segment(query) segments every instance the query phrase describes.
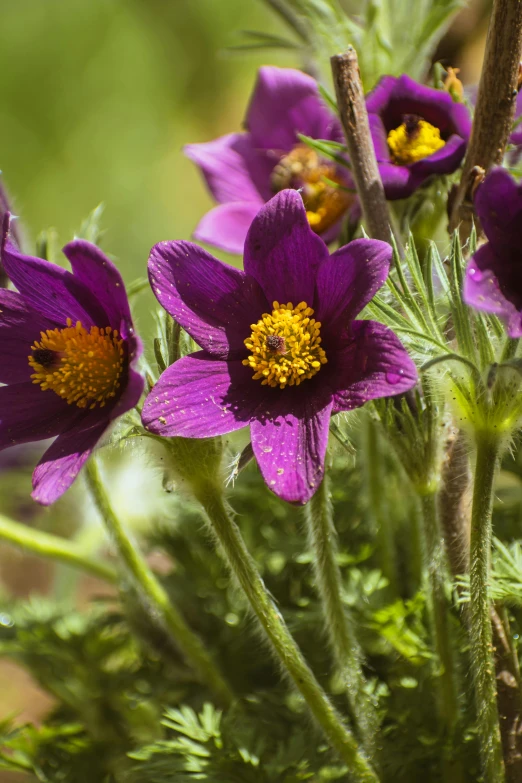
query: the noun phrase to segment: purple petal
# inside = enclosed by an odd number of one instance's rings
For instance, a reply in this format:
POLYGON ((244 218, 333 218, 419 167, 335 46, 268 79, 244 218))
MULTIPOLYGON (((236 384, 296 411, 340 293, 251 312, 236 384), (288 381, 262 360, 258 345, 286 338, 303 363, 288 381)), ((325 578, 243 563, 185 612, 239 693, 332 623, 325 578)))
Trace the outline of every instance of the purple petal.
POLYGON ((31 353, 31 347, 35 340, 39 339, 41 331, 55 328, 55 324, 26 307, 23 297, 17 292, 0 289, 0 383, 16 384, 29 381, 33 370, 29 365, 28 358, 31 353))
POLYGON ((392 257, 392 247, 387 243, 379 240, 357 239, 342 247, 321 264, 317 274, 316 285, 316 311, 315 316, 323 325, 323 337, 330 334, 334 340, 374 296, 387 278, 392 257))
POLYGON ((324 464, 332 405, 331 394, 320 390, 314 393, 306 390, 303 386, 281 390, 269 388, 264 402, 263 416, 251 421, 251 438, 253 450, 265 483, 277 495, 285 501, 298 504, 305 504, 318 488, 324 473, 324 464))
POLYGON ((506 325, 508 335, 512 338, 522 337, 522 277, 520 269, 520 260, 518 254, 506 252, 496 255, 491 242, 480 247, 471 259, 468 265, 464 282, 463 299, 466 304, 478 310, 497 315, 506 325))
POLYGON ((317 139, 343 141, 343 135, 338 121, 326 107, 320 97, 317 84, 311 77, 297 70, 266 66, 259 69, 257 81, 247 114, 246 123, 254 146, 261 149, 269 149, 281 152, 288 152, 298 141, 297 133, 305 134, 317 139))
POLYGON ((411 170, 414 177, 421 181, 432 174, 441 175, 451 173, 457 169, 464 156, 467 142, 459 136, 454 134, 447 140, 445 145, 435 152, 411 165, 411 170))
POLYGON ((107 421, 106 417, 100 421, 100 410, 95 410, 96 416, 88 416, 81 426, 72 428, 59 436, 44 454, 33 473, 33 489, 32 496, 34 500, 43 505, 49 505, 53 503, 71 486, 96 444, 103 435, 107 427, 107 421))
POLYGON ((131 325, 132 322, 130 311, 124 283, 119 271, 113 263, 93 244, 84 240, 76 240, 66 245, 63 249, 64 254, 70 262, 75 278, 81 282, 94 296, 107 315, 106 323, 99 322, 98 326, 110 325, 114 329, 119 330, 122 320, 131 325))
POLYGON ((130 367, 128 371, 128 377, 126 387, 114 405, 110 410, 110 419, 113 420, 120 416, 135 406, 139 401, 144 389, 144 379, 142 375, 130 367))
POLYGON ((195 240, 207 243, 232 254, 243 255, 244 246, 247 234, 251 224, 263 203, 260 199, 259 202, 233 202, 217 206, 203 216, 193 234, 195 240))
POLYGON ((503 168, 497 168, 492 170, 478 188, 474 200, 475 208, 487 238, 497 246, 510 246, 519 250, 520 246, 522 215, 522 189, 508 173, 503 168))
POLYGON ((389 200, 401 199, 411 195, 417 186, 414 179, 410 168, 406 166, 400 166, 389 162, 391 163, 379 163, 378 168, 385 191, 386 198, 389 200))
POLYGON ((378 114, 369 114, 368 116, 371 135, 376 156, 377 162, 390 162, 390 152, 387 139, 388 134, 381 118, 378 114))
POLYGON ((80 321, 84 327, 103 324, 106 317, 104 312, 90 291, 68 271, 41 259, 23 255, 9 239, 9 213, 4 220, 4 229, 2 247, 2 263, 8 276, 24 298, 25 302, 38 313, 53 321, 65 325, 67 318, 71 318, 73 322, 80 321))
POLYGON ((270 173, 275 163, 263 152, 258 151, 254 148, 249 134, 234 133, 224 136, 210 142, 186 145, 184 149, 185 155, 197 164, 201 170, 211 193, 217 202, 222 204, 230 202, 264 202, 270 195, 270 173))
POLYGON ((384 325, 373 321, 354 321, 351 327, 351 339, 337 355, 329 357, 329 363, 324 367, 328 374, 328 382, 334 392, 333 412, 348 411, 361 406, 370 400, 397 395, 410 389, 417 383, 417 372, 414 364, 404 347, 394 333, 384 325))
POLYGON ((147 429, 164 437, 177 437, 202 438, 225 434, 248 425, 265 398, 267 390, 257 381, 253 381, 251 369, 242 365, 241 361, 222 361, 201 351, 184 357, 166 369, 146 399, 143 407, 142 420, 147 429))
POLYGON ((16 444, 40 440, 55 436, 79 416, 79 409, 73 405, 69 405, 61 398, 51 390, 43 391, 40 386, 29 382, 0 387, 0 450, 16 444))
POLYGON ((195 244, 181 241, 159 243, 151 251, 148 267, 151 286, 160 304, 185 328, 198 344, 213 355, 225 357, 232 351, 246 352, 243 342, 251 333, 250 323, 257 321, 266 309, 266 302, 255 280, 238 270, 219 261, 195 244))
POLYGON ((449 93, 419 84, 405 74, 398 78, 390 76, 383 77, 366 99, 367 112, 380 115, 387 132, 402 125, 404 114, 417 114, 434 126, 439 128, 443 137, 448 137, 454 133, 467 140, 471 131, 471 117, 468 109, 464 104, 454 102, 449 93))
POLYGON ((258 281, 270 305, 273 301, 286 302, 290 301, 295 305, 304 300, 309 304, 313 301, 315 277, 318 266, 329 257, 328 250, 322 239, 315 234, 310 227, 301 197, 295 190, 283 190, 268 202, 260 211, 252 223, 245 242, 244 267, 246 272, 258 281))

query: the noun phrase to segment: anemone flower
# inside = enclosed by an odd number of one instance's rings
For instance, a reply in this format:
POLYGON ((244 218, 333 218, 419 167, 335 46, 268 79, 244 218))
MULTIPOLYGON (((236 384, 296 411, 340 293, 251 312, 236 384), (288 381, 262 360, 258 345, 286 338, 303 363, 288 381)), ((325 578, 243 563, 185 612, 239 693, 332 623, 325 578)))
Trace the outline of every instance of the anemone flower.
POLYGON ((199 166, 212 195, 219 205, 205 215, 194 232, 194 238, 232 253, 242 254, 248 228, 262 205, 276 193, 287 188, 300 189, 311 227, 328 242, 336 238, 340 230, 342 218, 355 203, 346 167, 322 157, 299 140, 298 133, 312 138, 345 143, 339 120, 323 105, 315 79, 297 70, 267 66, 260 69, 245 121, 247 133, 232 133, 207 143, 191 144, 184 147, 185 154, 199 166))
POLYGON ((198 438, 222 435, 249 425, 253 451, 267 486, 286 501, 303 504, 313 495, 322 480, 331 414, 360 407, 369 400, 405 392, 417 382, 415 366, 397 337, 386 326, 370 320, 354 320, 387 278, 392 252, 388 243, 367 239, 355 240, 330 255, 324 241, 311 230, 300 194, 285 189, 263 206, 251 224, 245 243, 244 272, 222 263, 191 242, 161 242, 152 249, 149 261, 149 278, 158 301, 203 349, 181 359, 166 369, 144 402, 143 424, 156 435, 198 438))
POLYGON ((366 99, 371 131, 379 169, 387 198, 391 200, 408 197, 431 175, 450 174, 458 168, 464 156, 471 129, 471 118, 468 108, 462 103, 454 102, 449 93, 419 84, 407 76, 398 77, 384 76, 366 99))
POLYGON ((10 218, 8 213, 4 219, 1 258, 4 269, 19 292, 0 290, 0 382, 6 384, 0 387, 0 449, 57 436, 38 464, 33 475, 33 498, 44 505, 54 502, 69 488, 94 447, 113 420, 133 407, 138 401, 143 389, 143 378, 134 368, 142 347, 135 335, 124 285, 120 274, 114 265, 97 247, 86 241, 76 239, 62 249, 72 268, 72 273, 41 259, 22 255, 12 242, 9 234, 10 218))
POLYGON ((478 186, 474 201, 475 210, 488 241, 479 248, 471 258, 466 271, 463 294, 464 302, 476 309, 497 315, 504 322, 509 337, 517 338, 522 336, 522 268, 520 262, 520 245, 522 234, 522 185, 517 185, 514 179, 503 169, 497 168, 490 172, 483 182, 478 186))

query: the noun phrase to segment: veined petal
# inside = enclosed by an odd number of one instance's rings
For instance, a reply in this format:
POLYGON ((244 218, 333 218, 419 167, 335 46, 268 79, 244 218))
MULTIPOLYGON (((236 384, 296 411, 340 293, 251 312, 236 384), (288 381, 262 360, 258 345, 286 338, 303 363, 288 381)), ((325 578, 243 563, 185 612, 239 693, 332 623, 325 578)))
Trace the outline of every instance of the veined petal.
POLYGON ((477 189, 474 201, 475 208, 487 238, 496 246, 501 248, 508 246, 520 251, 520 245, 522 214, 522 187, 503 169, 499 167, 491 171, 477 189))
POLYGON ((231 133, 209 142, 185 145, 184 154, 199 166, 211 193, 218 203, 239 202, 257 202, 261 203, 269 197, 270 189, 270 173, 274 164, 264 152, 255 149, 249 134, 231 133))
POLYGON ((251 136, 254 147, 282 152, 288 152, 298 141, 297 133, 305 134, 317 139, 343 141, 343 134, 339 122, 327 108, 320 97, 316 80, 298 70, 270 66, 260 67, 256 84, 247 114, 246 124, 251 136))
POLYGON ((478 310, 496 315, 505 323, 508 334, 511 338, 522 337, 522 278, 519 255, 509 248, 501 247, 500 254, 496 254, 493 245, 489 242, 480 247, 472 257, 466 270, 463 292, 463 299, 466 304, 478 310))
POLYGON ((332 357, 328 365, 328 380, 333 392, 333 412, 348 411, 363 405, 369 400, 398 395, 412 388, 417 383, 417 374, 416 367, 398 338, 388 327, 373 321, 354 321, 351 326, 351 339, 342 350, 332 357))
POLYGON ((0 289, 0 383, 7 383, 12 384, 28 382, 33 371, 29 365, 28 358, 31 352, 31 347, 35 340, 39 340, 41 331, 55 328, 55 324, 27 307, 22 296, 17 292, 0 289))
POLYGON ((54 264, 34 257, 23 255, 9 239, 9 213, 4 219, 4 229, 2 245, 2 264, 8 276, 24 298, 25 302, 39 314, 61 325, 65 325, 67 319, 71 318, 73 322, 80 321, 85 328, 95 325, 101 325, 106 319, 105 312, 89 289, 71 273, 54 264))
POLYGON ((321 264, 317 273, 316 288, 316 308, 315 317, 323 324, 322 331, 323 337, 329 335, 332 340, 341 334, 346 327, 364 308, 387 279, 392 257, 392 248, 387 242, 369 239, 357 239, 340 248, 321 264))
POLYGON ((90 291, 107 315, 107 323, 98 325, 109 325, 114 329, 120 329, 122 319, 132 325, 130 310, 124 283, 119 271, 112 261, 110 261, 100 249, 90 242, 78 239, 67 244, 62 251, 71 264, 74 276, 78 280, 90 291))
POLYGON ((328 439, 329 423, 332 406, 331 394, 316 387, 315 393, 307 393, 303 387, 291 388, 282 390, 270 389, 264 400, 263 414, 251 422, 251 438, 253 450, 265 483, 277 495, 285 501, 298 504, 305 504, 318 488, 324 473, 324 463, 328 439))
POLYGON ((202 351, 184 357, 166 369, 146 399, 143 407, 142 418, 145 427, 154 433, 166 437, 180 437, 201 438, 221 435, 247 426, 266 396, 266 389, 252 379, 252 370, 242 365, 241 361, 222 361, 202 351))
POLYGON ((51 390, 43 391, 39 386, 29 382, 0 387, 0 450, 17 444, 46 439, 55 436, 79 416, 79 409, 73 405, 69 405, 60 397, 51 390))
POLYGON ((213 208, 202 217, 193 234, 194 239, 214 246, 227 252, 238 255, 243 255, 246 237, 251 224, 263 204, 260 198, 257 202, 234 202, 223 204, 213 208))
POLYGON ((101 418, 100 411, 90 411, 97 416, 87 416, 80 426, 73 427, 59 436, 44 454, 33 473, 33 489, 32 496, 34 500, 43 505, 49 505, 55 502, 72 484, 97 443, 104 434, 108 423, 107 418, 101 418))
POLYGON ((275 196, 259 211, 250 228, 245 243, 244 267, 247 274, 257 280, 270 304, 274 301, 284 302, 291 301, 295 305, 302 301, 313 302, 315 277, 319 264, 328 258, 328 250, 323 240, 314 233, 310 227, 301 197, 295 190, 283 190, 275 196))
POLYGON ((151 251, 148 267, 151 286, 159 302, 194 339, 198 344, 211 354, 224 357, 235 351, 240 351, 246 355, 244 340, 250 336, 250 324, 256 321, 266 309, 267 304, 256 281, 239 270, 223 263, 193 243, 180 241, 158 243, 151 251))

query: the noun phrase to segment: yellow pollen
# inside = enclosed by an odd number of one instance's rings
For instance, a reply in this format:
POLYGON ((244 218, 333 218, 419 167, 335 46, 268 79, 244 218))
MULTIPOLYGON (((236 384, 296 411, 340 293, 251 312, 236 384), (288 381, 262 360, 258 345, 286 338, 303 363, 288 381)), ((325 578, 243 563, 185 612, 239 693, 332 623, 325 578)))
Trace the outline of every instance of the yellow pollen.
POLYGON ((81 408, 104 407, 108 399, 115 396, 119 387, 124 363, 123 341, 118 332, 110 327, 100 328, 93 325, 88 332, 79 321, 73 327, 71 319, 67 319, 67 327, 41 332, 40 341, 35 341, 31 348, 33 353, 28 358, 29 364, 34 371, 31 377, 34 384, 39 384, 43 390, 52 390, 70 404, 74 404, 81 408))
POLYGON ((294 308, 291 302, 281 305, 275 300, 272 313, 264 313, 259 321, 251 326, 252 334, 244 342, 251 355, 241 363, 254 371, 253 380, 261 380, 262 385, 284 388, 288 386, 298 385, 304 380, 313 377, 327 361, 325 352, 322 348, 320 333, 321 323, 312 318, 314 311, 303 301, 294 308))
POLYGON ((440 136, 440 130, 426 121, 408 114, 400 126, 390 131, 388 135, 387 140, 393 161, 399 165, 409 165, 429 156, 445 146, 445 142, 440 136))
POLYGON ((271 176, 272 189, 276 192, 286 188, 299 189, 301 193, 307 213, 309 224, 316 233, 321 233, 330 227, 339 220, 353 202, 353 194, 344 189, 335 164, 319 157, 316 151, 303 144, 298 144, 286 155, 281 159, 274 169, 271 176))

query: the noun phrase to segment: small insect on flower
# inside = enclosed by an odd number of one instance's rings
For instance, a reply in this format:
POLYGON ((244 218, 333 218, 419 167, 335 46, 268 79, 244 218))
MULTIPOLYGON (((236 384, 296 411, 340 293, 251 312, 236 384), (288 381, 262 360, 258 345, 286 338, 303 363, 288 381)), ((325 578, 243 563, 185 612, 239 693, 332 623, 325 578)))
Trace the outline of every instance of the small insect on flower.
POLYGON ((8 213, 4 219, 1 258, 3 267, 19 292, 0 290, 0 382, 6 385, 0 387, 0 449, 57 436, 42 458, 33 475, 33 497, 42 504, 50 504, 69 488, 94 447, 113 420, 134 406, 142 394, 144 381, 135 368, 142 346, 135 334, 123 281, 116 267, 97 247, 83 240, 74 240, 62 250, 72 265, 72 273, 44 260, 23 255, 11 241, 10 217, 8 213))
POLYGON ((399 78, 386 75, 368 95, 366 100, 371 132, 379 169, 387 198, 392 200, 404 198, 410 195, 430 176, 448 174, 456 170, 462 161, 471 129, 471 119, 468 108, 462 103, 455 102, 449 93, 419 84, 404 74, 399 78))
POLYGON ((356 408, 374 398, 397 395, 416 385, 416 368, 398 338, 385 325, 355 318, 386 280, 392 255, 391 247, 385 242, 360 238, 330 255, 324 242, 312 229, 301 197, 293 190, 283 190, 262 207, 252 223, 245 242, 244 272, 218 261, 196 245, 184 241, 162 242, 152 249, 149 261, 149 276, 153 290, 160 303, 203 349, 178 361, 166 369, 146 399, 142 415, 144 425, 157 435, 205 438, 224 434, 249 425, 253 451, 267 486, 282 499, 302 505, 315 493, 322 479, 331 414, 356 408))
POLYGON ((323 156, 303 143, 298 134, 343 144, 344 138, 339 121, 322 102, 316 81, 298 70, 265 66, 260 69, 246 118, 247 133, 233 133, 210 142, 185 146, 185 154, 200 167, 210 191, 219 205, 213 209, 201 220, 194 233, 195 238, 233 253, 242 254, 248 228, 261 206, 276 193, 289 188, 300 190, 311 227, 327 242, 333 241, 339 234, 343 217, 349 214, 355 219, 359 211, 347 167, 323 156))

